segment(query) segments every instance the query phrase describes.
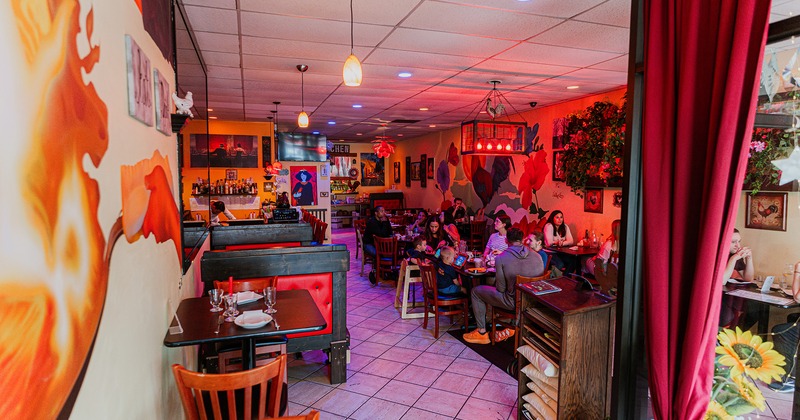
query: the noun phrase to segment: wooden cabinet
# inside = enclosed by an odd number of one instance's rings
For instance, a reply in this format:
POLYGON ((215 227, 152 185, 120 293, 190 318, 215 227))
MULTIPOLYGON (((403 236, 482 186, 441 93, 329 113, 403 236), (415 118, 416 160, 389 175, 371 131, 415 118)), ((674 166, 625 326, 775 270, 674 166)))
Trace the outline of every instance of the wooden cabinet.
MULTIPOLYGON (((532 287, 528 284, 519 285, 517 290, 521 300, 519 311, 520 346, 528 345, 548 361, 558 368, 557 385, 554 408, 558 419, 601 419, 610 415, 610 403, 615 312, 615 300, 604 295, 577 289, 578 282, 564 277, 547 281, 563 290, 559 292, 535 296, 532 287)), ((523 396, 532 392, 527 385, 531 380, 522 370, 529 362, 521 352, 518 356, 519 374, 518 419, 535 418, 526 416, 523 396)))

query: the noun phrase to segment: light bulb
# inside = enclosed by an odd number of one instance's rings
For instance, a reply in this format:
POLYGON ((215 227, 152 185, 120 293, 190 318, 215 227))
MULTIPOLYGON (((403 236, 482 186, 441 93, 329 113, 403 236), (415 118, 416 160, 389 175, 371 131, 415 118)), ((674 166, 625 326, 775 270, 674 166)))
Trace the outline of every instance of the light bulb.
POLYGON ((343 70, 343 81, 346 86, 360 86, 362 79, 362 70, 361 65, 357 57, 352 53, 347 59, 344 65, 343 70))
POLYGON ((490 143, 488 143, 486 147, 488 151, 489 150, 493 150, 493 145, 490 143))
POLYGON ((298 125, 300 128, 304 128, 308 127, 309 123, 309 118, 308 114, 304 111, 300 111, 302 112, 298 115, 298 125))
POLYGON ((476 148, 478 150, 482 150, 483 148, 483 144, 480 142, 478 142, 476 148))
POLYGON ((510 152, 512 149, 510 142, 509 144, 506 144, 505 149, 505 150, 510 152))

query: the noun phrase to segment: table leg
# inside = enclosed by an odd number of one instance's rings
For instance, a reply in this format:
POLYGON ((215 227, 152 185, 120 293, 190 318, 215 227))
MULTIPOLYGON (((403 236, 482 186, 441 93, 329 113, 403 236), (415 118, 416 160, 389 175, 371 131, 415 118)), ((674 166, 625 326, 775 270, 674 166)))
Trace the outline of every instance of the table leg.
POLYGON ((758 334, 767 334, 769 331, 769 317, 770 305, 762 303, 758 305, 758 329, 757 327, 758 334))
POLYGON ((252 338, 242 338, 242 370, 249 370, 255 368, 255 340, 252 338))

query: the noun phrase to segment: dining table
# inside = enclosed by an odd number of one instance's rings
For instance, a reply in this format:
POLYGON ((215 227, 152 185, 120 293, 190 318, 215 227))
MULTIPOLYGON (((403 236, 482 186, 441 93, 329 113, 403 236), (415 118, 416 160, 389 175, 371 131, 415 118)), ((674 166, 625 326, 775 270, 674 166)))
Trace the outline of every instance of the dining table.
MULTIPOLYGON (((326 328, 327 324, 308 290, 298 289, 278 291, 274 308, 278 311, 271 316, 275 320, 262 327, 250 329, 241 327, 232 322, 219 322, 223 312, 211 312, 210 300, 207 296, 183 299, 179 305, 175 315, 180 322, 182 332, 173 334, 168 330, 163 341, 165 347, 176 347, 237 340, 241 340, 242 352, 242 370, 255 368, 255 344, 258 339, 275 336, 316 331, 326 328), (216 332, 218 324, 220 329, 216 332)), ((267 308, 262 298, 253 302, 239 305, 238 309, 240 313, 251 310, 257 310, 267 308)), ((172 326, 178 325, 178 321, 173 319, 172 326)))
POLYGON ((594 255, 598 253, 600 249, 599 248, 582 246, 572 245, 570 246, 552 246, 545 248, 546 252, 551 252, 575 256, 578 257, 590 255, 594 255))
POLYGON ((796 302, 791 296, 787 296, 781 289, 776 290, 772 289, 766 293, 762 293, 759 286, 754 283, 745 282, 741 284, 733 284, 729 283, 723 286, 723 293, 728 296, 745 299, 747 302, 756 306, 757 316, 757 332, 761 335, 769 333, 769 326, 770 312, 771 308, 791 309, 800 307, 800 303, 796 302))

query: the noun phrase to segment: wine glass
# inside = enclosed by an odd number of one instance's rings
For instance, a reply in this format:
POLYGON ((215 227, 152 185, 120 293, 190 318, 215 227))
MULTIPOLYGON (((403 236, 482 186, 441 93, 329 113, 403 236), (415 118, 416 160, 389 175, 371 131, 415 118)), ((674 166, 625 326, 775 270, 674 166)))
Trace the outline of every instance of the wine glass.
POLYGON ((276 287, 266 287, 263 291, 265 302, 267 309, 263 312, 269 314, 273 314, 278 311, 272 307, 276 304, 276 287))
POLYGON ((217 312, 222 311, 221 305, 223 301, 224 291, 223 289, 213 289, 208 292, 212 306, 211 312, 217 312))
POLYGON ((235 318, 239 313, 238 309, 237 311, 238 296, 236 293, 224 295, 225 308, 226 308, 224 313, 226 316, 225 321, 230 322, 234 322, 235 318))

